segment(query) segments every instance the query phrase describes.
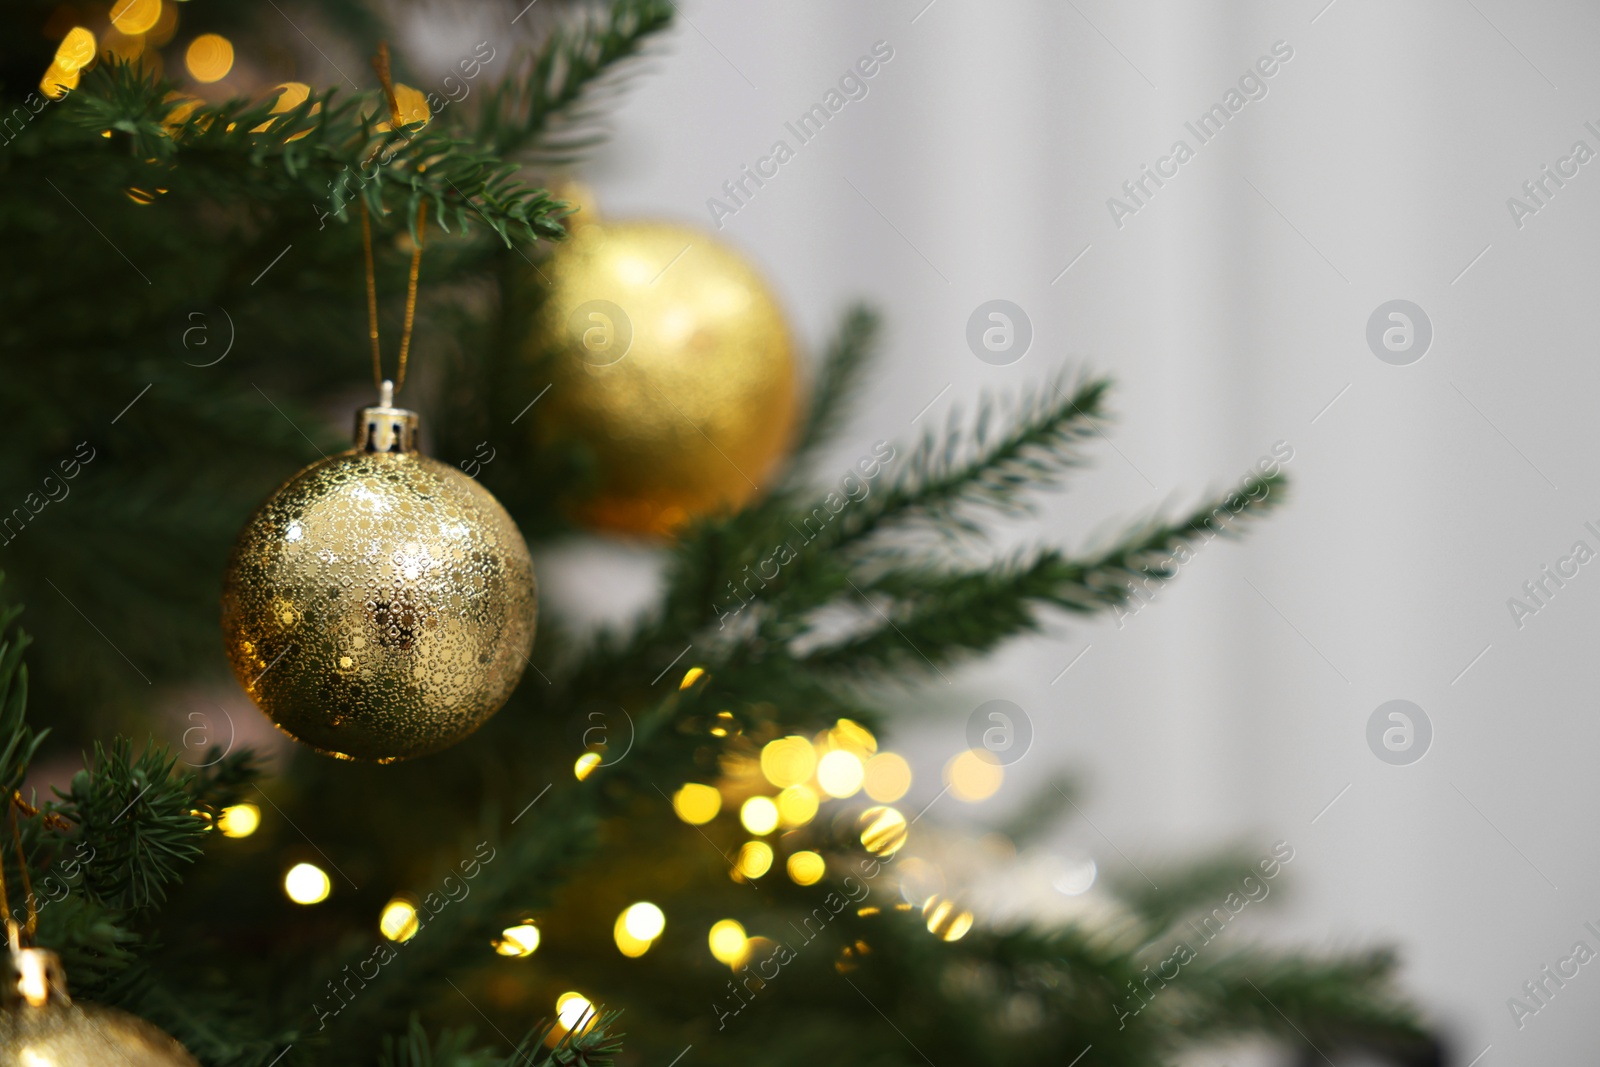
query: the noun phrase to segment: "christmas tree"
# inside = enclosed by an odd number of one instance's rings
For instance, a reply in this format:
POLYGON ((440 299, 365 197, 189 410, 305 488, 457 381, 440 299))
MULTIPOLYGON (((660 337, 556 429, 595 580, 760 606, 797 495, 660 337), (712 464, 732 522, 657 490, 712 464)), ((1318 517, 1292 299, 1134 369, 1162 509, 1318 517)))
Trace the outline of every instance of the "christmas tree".
MULTIPOLYGON (((603 106, 675 20, 671 0, 565 6, 491 5, 505 33, 462 56, 436 85, 397 48, 403 14, 356 4, 18 0, 0 47, 0 230, 12 266, 0 291, 6 367, 0 450, 0 777, 9 800, 1 866, 14 946, 4 1017, 34 1012, 28 946, 58 953, 73 1000, 144 1018, 209 1065, 769 1064, 773 1063, 1161 1065, 1205 1044, 1259 1036, 1315 1061, 1356 1049, 1426 1063, 1432 1046, 1383 949, 1308 954, 1213 938, 1293 860, 1290 846, 1102 877, 1093 906, 1069 921, 1000 920, 929 880, 938 864, 918 839, 999 866, 1077 801, 1065 779, 1028 806, 1028 818, 980 841, 907 801, 908 765, 889 750, 891 688, 914 687, 1059 615, 1118 611, 1172 578, 1197 545, 1236 534, 1286 496, 1275 469, 1181 514, 1141 520, 1082 552, 1048 544, 997 559, 966 550, 1081 463, 1108 418, 1106 380, 1053 378, 912 441, 884 442, 840 480, 816 461, 860 393, 879 332, 875 313, 851 308, 808 372, 805 402, 750 411, 746 425, 783 436, 785 457, 763 492, 659 489, 644 513, 634 498, 674 457, 625 462, 547 388, 565 380, 558 258, 589 210, 561 189, 598 135, 603 106), (235 538, 258 504, 300 467, 348 448, 347 411, 376 398, 364 376, 416 330, 408 407, 420 411, 429 451, 494 494, 531 547, 618 527, 648 530, 667 562, 659 601, 632 625, 587 635, 547 608, 510 700, 476 732, 442 751, 396 763, 336 760, 295 744, 257 754, 208 694, 230 691, 217 607, 235 538), (294 58, 309 51, 340 81, 315 85, 294 58), (625 482, 631 503, 595 504, 625 482)), ((946 790, 982 792, 1003 776, 1006 720, 980 717, 971 750, 948 767, 946 790)), ((24 1039, 1 1026, 0 1063, 23 1063, 24 1039)), ((716 418, 676 413, 715 449, 716 418)), ((371 609, 416 642, 392 598, 371 609)))

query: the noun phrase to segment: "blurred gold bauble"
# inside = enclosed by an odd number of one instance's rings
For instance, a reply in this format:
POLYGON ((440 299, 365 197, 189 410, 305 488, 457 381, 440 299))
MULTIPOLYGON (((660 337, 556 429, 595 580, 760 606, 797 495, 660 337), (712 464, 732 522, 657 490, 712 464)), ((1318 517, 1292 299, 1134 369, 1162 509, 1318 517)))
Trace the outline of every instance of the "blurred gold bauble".
POLYGON ((537 611, 535 577, 525 542, 513 521, 492 495, 467 475, 415 451, 416 414, 390 406, 386 388, 384 402, 357 413, 357 448, 314 463, 277 490, 254 514, 238 537, 224 580, 222 629, 233 672, 258 706, 283 731, 318 750, 337 757, 391 762, 443 749, 467 736, 501 707, 518 683, 533 641, 537 611))
POLYGON ((790 443, 799 405, 795 363, 787 325, 767 285, 743 258, 704 232, 663 222, 599 222, 578 226, 541 271, 550 288, 528 348, 532 359, 543 357, 552 383, 534 422, 541 445, 577 441, 594 454, 600 483, 592 496, 571 503, 572 514, 586 525, 623 532, 665 534, 700 515, 735 510, 764 488, 790 443))
POLYGON ((10 924, 13 934, 0 1001, 0 1067, 199 1067, 197 1061, 176 1041, 146 1021, 117 1010, 93 1004, 75 1004, 67 994, 65 978, 56 954, 44 950, 16 946, 16 924, 10 924))
POLYGON ((180 1044, 154 1026, 134 1016, 101 1006, 80 1004, 33 1007, 23 1004, 0 1010, 0 1067, 199 1067, 197 1063, 180 1044))

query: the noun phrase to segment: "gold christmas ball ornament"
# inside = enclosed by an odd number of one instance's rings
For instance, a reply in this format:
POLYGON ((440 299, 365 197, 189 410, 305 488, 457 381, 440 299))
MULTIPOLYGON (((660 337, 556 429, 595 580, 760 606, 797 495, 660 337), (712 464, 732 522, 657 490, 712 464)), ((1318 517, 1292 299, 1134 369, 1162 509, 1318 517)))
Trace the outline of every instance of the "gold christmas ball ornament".
POLYGON ((254 702, 281 730, 327 755, 386 763, 434 752, 462 740, 503 705, 521 678, 534 638, 537 610, 535 578, 527 547, 516 525, 495 498, 472 478, 416 451, 417 415, 393 405, 389 382, 379 405, 357 412, 355 448, 309 466, 284 484, 258 509, 238 536, 224 579, 222 626, 232 670, 254 702))
POLYGON ((765 488, 790 444, 800 404, 790 332, 771 292, 757 272, 728 246, 700 231, 666 223, 601 221, 578 225, 541 270, 550 285, 527 349, 550 388, 533 421, 540 445, 575 442, 593 455, 600 483, 591 496, 567 503, 574 518, 593 527, 620 532, 666 534, 697 516, 737 509, 765 488))
POLYGON ((134 1016, 107 1007, 72 1002, 68 997, 58 958, 52 953, 34 948, 12 948, 10 970, 0 1011, 0 1067, 199 1067, 198 1063, 180 1044, 154 1026, 134 1016))

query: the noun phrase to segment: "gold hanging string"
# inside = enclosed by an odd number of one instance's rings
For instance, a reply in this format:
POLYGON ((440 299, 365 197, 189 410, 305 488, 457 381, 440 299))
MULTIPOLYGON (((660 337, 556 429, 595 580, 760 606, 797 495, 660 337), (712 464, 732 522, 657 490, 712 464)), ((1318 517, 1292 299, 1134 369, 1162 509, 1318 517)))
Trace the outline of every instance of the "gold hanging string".
POLYGON ((8 807, 8 819, 26 895, 27 915, 26 924, 19 926, 12 914, 4 863, 0 861, 0 908, 4 912, 8 942, 13 951, 20 951, 23 933, 31 941, 37 929, 38 915, 37 901, 33 891, 17 823, 15 809, 8 807))
POLYGON ((382 380, 374 262, 369 211, 364 197, 360 202, 363 243, 365 255, 366 286, 371 350, 375 387, 380 388, 382 380))
MULTIPOLYGON (((404 384, 414 321, 420 264, 424 244, 427 202, 423 199, 419 204, 416 222, 416 232, 409 272, 405 312, 397 372, 393 392, 397 396, 404 384)), ((363 198, 360 202, 365 263, 369 329, 375 387, 382 391, 383 385, 376 293, 375 270, 369 209, 363 198)), ((400 127, 402 118, 391 75, 389 51, 386 42, 381 42, 371 64, 381 83, 390 112, 390 128, 397 131, 400 127)))
MULTIPOLYGON (((416 233, 410 265, 403 328, 394 393, 398 394, 405 381, 410 345, 414 324, 420 265, 425 239, 427 204, 424 199, 419 205, 416 223, 416 233)), ((375 271, 369 212, 364 199, 361 203, 362 230, 365 259, 369 331, 375 387, 381 390, 383 381, 377 309, 375 271)))
POLYGON ((427 202, 423 199, 419 205, 415 229, 416 233, 410 267, 402 337, 399 355, 395 391, 397 395, 404 384, 415 312, 420 262, 423 250, 427 202))
POLYGON ((27 918, 25 930, 30 942, 36 933, 38 922, 38 910, 19 830, 15 809, 10 809, 9 818, 13 840, 26 896, 27 918))

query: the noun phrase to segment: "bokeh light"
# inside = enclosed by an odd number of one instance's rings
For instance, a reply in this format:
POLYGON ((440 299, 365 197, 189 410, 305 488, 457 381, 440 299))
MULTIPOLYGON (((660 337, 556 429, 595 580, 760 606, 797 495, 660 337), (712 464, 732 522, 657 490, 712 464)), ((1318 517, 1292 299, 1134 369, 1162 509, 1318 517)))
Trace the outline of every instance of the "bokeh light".
POLYGON ((787 861, 787 872, 791 880, 799 885, 808 886, 820 881, 826 871, 826 862, 821 855, 813 851, 806 850, 793 853, 787 861))
POLYGON ((844 750, 834 750, 823 756, 816 768, 818 784, 825 793, 836 798, 847 798, 859 791, 863 782, 864 768, 860 759, 855 753, 844 750))
POLYGON ((568 1031, 579 1029, 586 1032, 594 1023, 596 1017, 593 1005, 587 998, 576 992, 565 992, 558 997, 556 1003, 556 1014, 561 1027, 568 1031))
POLYGON ((661 935, 665 926, 665 915, 660 907, 650 902, 638 902, 628 907, 622 914, 625 927, 632 936, 645 941, 653 941, 661 935))
POLYGON ((876 737, 865 727, 851 719, 841 718, 826 733, 827 746, 831 749, 849 751, 863 757, 870 756, 877 751, 878 745, 876 737))
POLYGON ((379 926, 384 937, 392 941, 405 942, 412 938, 420 928, 416 907, 411 901, 397 896, 387 903, 381 912, 379 926))
POLYGON ((781 824, 786 827, 797 827, 807 823, 816 816, 819 806, 819 799, 816 792, 808 786, 803 784, 786 787, 780 793, 776 802, 781 824))
POLYGON ((116 29, 129 36, 143 34, 155 27, 162 14, 162 0, 114 0, 110 13, 110 21, 116 29))
POLYGON ((887 752, 872 756, 864 766, 864 790, 870 798, 881 803, 892 803, 900 799, 909 791, 912 781, 912 771, 906 760, 898 754, 887 752))
POLYGON ((951 794, 959 800, 970 803, 986 800, 997 792, 1004 780, 1004 768, 970 749, 957 755, 947 763, 944 769, 944 777, 951 794))
POLYGON ((52 62, 40 80, 40 90, 51 99, 59 99, 78 87, 80 76, 79 70, 63 70, 58 63, 52 62))
POLYGON ((63 72, 77 71, 89 65, 96 56, 97 46, 95 35, 85 27, 76 26, 68 32, 56 50, 53 64, 63 72))
POLYGON ((760 841, 750 841, 742 846, 734 865, 734 876, 749 879, 759 878, 769 871, 774 858, 772 849, 767 843, 760 841))
POLYGON ((714 958, 727 965, 732 966, 744 955, 747 939, 745 929, 738 921, 731 919, 724 919, 713 924, 709 931, 708 940, 710 951, 714 958))
POLYGON ((720 812, 722 801, 721 794, 715 787, 697 783, 686 783, 675 794, 673 798, 674 809, 681 820, 692 825, 702 825, 712 820, 720 812))
POLYGON ((494 942, 495 951, 502 956, 517 958, 524 958, 533 954, 540 947, 541 935, 537 926, 531 921, 525 921, 520 924, 506 928, 502 932, 500 939, 494 942))
POLYGON ((614 925, 614 940, 619 950, 627 957, 634 958, 644 955, 664 930, 665 916, 659 907, 650 902, 640 902, 629 906, 620 913, 614 925))
POLYGON ((975 919, 971 912, 958 906, 955 902, 945 897, 933 896, 926 901, 923 908, 924 918, 929 931, 947 942, 951 942, 961 939, 971 928, 975 919))
POLYGON ((223 809, 217 819, 216 826, 228 838, 244 838, 253 834, 259 827, 261 819, 259 806, 251 803, 240 803, 223 809))
POLYGON ((745 801, 741 808, 740 817, 743 826, 750 832, 757 835, 766 835, 776 828, 779 820, 779 808, 770 797, 763 796, 752 796, 745 801))
POLYGON ((576 759, 573 770, 575 777, 580 781, 585 780, 601 762, 602 758, 598 752, 586 752, 576 759))
POLYGON ((803 783, 809 780, 817 767, 816 753, 809 739, 796 735, 770 741, 761 751, 760 764, 762 772, 771 784, 780 788, 803 783))
POLYGON ((232 69, 234 61, 234 49, 229 39, 216 34, 207 33, 196 37, 187 48, 185 55, 185 64, 191 76, 197 81, 204 83, 216 82, 227 76, 232 69))
POLYGON ((1095 883, 1097 876, 1097 864, 1092 858, 1084 857, 1078 860, 1064 862, 1061 870, 1052 882, 1054 888, 1063 895, 1074 896, 1087 892, 1095 883))
POLYGON ((678 686, 679 690, 686 690, 692 686, 705 672, 703 668, 696 666, 691 668, 685 673, 678 686))
POLYGON ((326 872, 311 863, 299 863, 290 868, 284 878, 284 888, 287 895, 293 902, 304 905, 316 904, 326 899, 331 890, 331 882, 326 872))
POLYGON ((868 809, 862 813, 859 824, 861 829, 860 838, 863 847, 875 855, 892 855, 904 845, 908 836, 908 824, 903 814, 891 806, 877 806, 868 809))

